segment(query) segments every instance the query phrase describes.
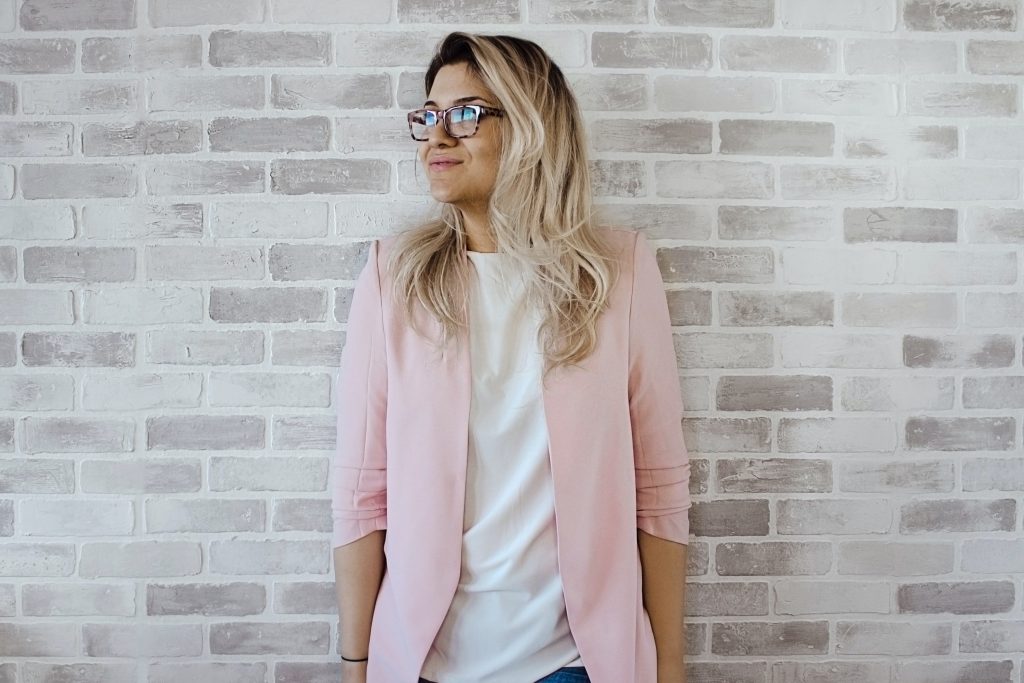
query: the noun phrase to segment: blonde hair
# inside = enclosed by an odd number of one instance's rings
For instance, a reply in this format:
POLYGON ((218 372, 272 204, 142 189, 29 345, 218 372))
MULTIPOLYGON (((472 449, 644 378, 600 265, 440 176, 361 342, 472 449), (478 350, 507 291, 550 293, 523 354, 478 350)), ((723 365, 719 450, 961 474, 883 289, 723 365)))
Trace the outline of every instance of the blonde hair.
MULTIPOLYGON (((580 108, 562 72, 541 47, 530 41, 510 36, 452 32, 439 44, 427 71, 424 85, 429 94, 438 71, 446 65, 463 64, 491 89, 506 113, 501 123, 501 148, 495 185, 488 204, 488 217, 498 251, 506 253, 525 269, 529 301, 542 314, 537 343, 545 358, 544 376, 557 365, 575 365, 592 353, 597 344, 597 321, 606 304, 619 271, 612 249, 593 226, 592 191, 580 108)), ((420 304, 441 324, 440 351, 469 326, 465 317, 470 265, 466 256, 467 240, 461 212, 451 204, 442 204, 440 217, 398 235, 386 268, 392 275, 395 300, 415 329, 413 309, 420 304)))

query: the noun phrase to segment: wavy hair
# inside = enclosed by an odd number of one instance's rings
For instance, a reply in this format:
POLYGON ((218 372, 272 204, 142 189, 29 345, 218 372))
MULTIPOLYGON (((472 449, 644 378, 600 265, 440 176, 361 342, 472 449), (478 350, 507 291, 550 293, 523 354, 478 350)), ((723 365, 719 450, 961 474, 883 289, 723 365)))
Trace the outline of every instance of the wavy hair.
MULTIPOLYGON (((519 37, 452 32, 439 43, 426 73, 425 86, 428 94, 441 67, 462 63, 492 91, 507 114, 501 121, 501 148, 495 185, 488 203, 488 218, 498 252, 505 252, 525 269, 528 300, 542 315, 537 340, 544 357, 544 376, 557 365, 575 365, 592 353, 597 344, 597 322, 620 271, 610 245, 594 227, 591 185, 584 128, 578 103, 562 71, 539 45, 519 37)), ((420 304, 441 325, 440 352, 469 327, 465 315, 470 265, 466 256, 467 238, 460 209, 444 202, 439 217, 399 234, 386 267, 392 275, 395 299, 416 331, 413 309, 420 304)))

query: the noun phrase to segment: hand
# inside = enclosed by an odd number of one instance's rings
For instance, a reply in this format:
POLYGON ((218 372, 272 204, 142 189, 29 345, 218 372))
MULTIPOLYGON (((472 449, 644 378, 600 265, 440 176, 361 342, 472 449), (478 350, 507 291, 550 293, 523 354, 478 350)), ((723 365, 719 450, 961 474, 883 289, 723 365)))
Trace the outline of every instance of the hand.
POLYGON ((347 662, 343 660, 341 663, 341 683, 366 683, 367 662, 347 662))

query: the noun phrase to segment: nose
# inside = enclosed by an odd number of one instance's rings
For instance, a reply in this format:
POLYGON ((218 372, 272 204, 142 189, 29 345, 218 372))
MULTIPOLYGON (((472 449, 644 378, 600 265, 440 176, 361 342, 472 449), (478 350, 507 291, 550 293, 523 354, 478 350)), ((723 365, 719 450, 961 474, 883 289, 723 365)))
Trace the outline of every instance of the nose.
POLYGON ((436 125, 429 129, 429 136, 427 142, 428 146, 432 147, 436 147, 444 145, 450 146, 457 143, 457 139, 450 136, 441 121, 438 121, 436 125))

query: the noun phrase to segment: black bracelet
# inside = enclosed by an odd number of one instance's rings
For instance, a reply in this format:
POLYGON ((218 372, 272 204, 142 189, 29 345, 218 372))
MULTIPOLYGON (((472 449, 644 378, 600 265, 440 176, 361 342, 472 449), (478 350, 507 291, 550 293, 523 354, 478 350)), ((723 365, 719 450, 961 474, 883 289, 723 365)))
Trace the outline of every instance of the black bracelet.
POLYGON ((368 661, 368 656, 367 658, 357 659, 353 659, 345 658, 342 654, 341 659, 348 662, 357 662, 368 661))

